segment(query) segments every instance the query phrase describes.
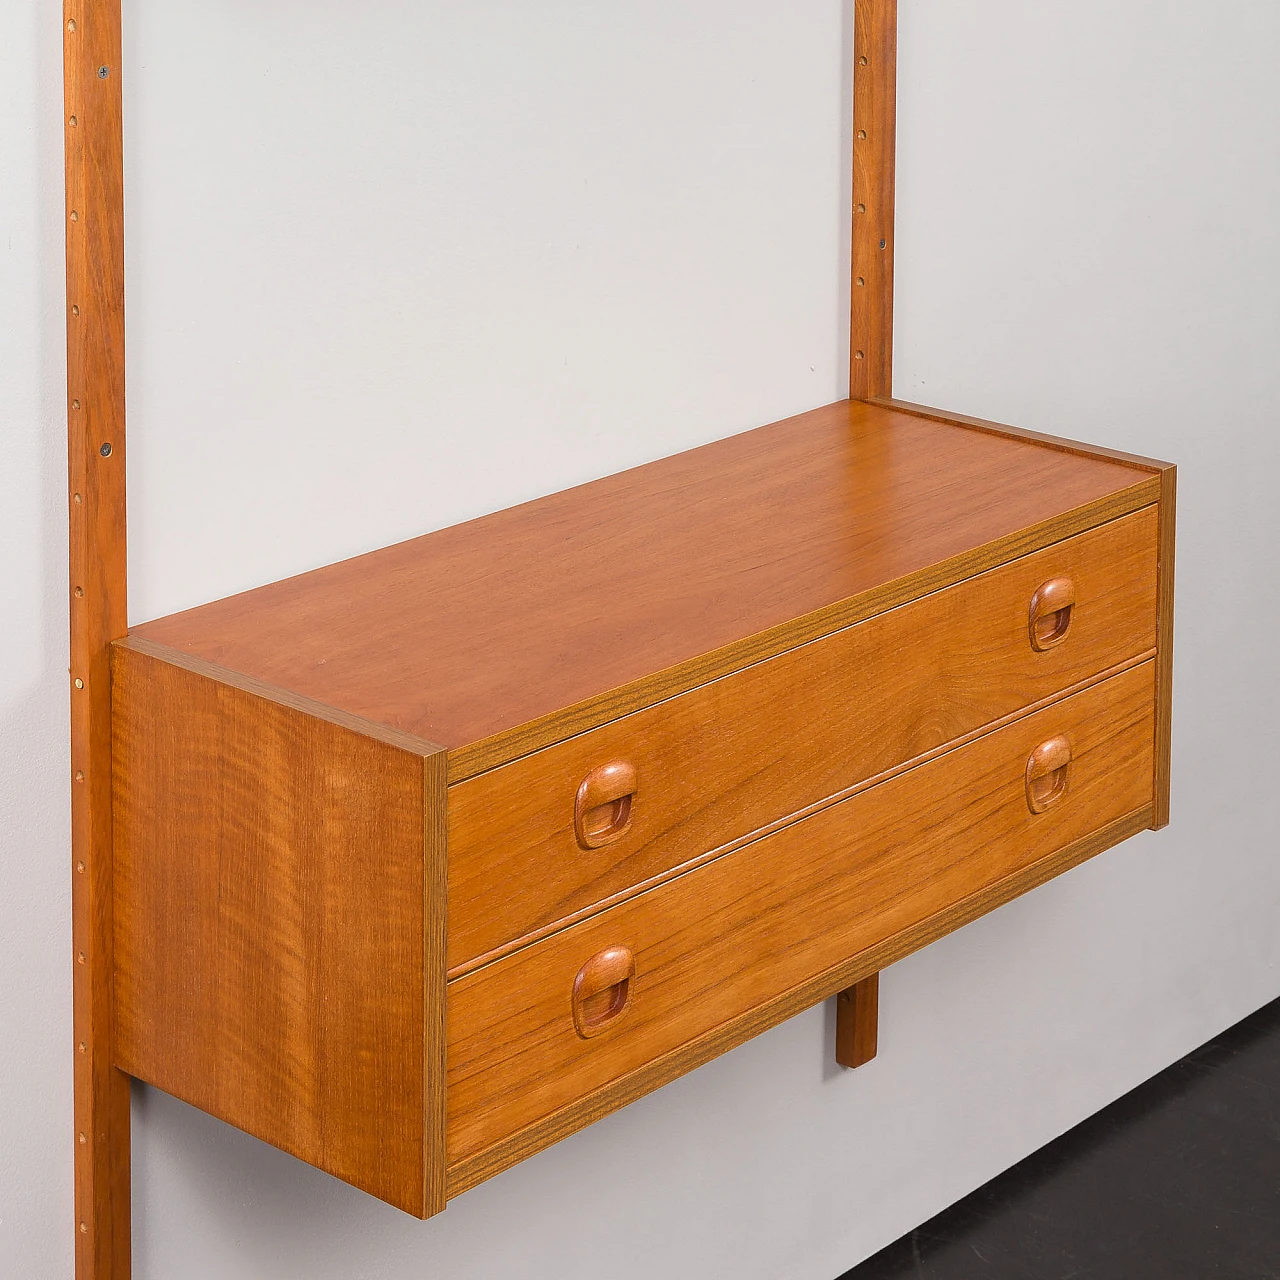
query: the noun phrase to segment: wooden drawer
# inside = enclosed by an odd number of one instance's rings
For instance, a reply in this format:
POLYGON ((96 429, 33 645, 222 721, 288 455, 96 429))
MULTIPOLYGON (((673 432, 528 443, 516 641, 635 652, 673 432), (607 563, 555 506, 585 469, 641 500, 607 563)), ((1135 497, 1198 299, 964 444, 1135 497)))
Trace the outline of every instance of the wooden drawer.
POLYGON ((453 977, 477 960, 562 925, 578 914, 671 869, 743 838, 877 774, 954 741, 1152 649, 1156 640, 1157 515, 1153 506, 764 662, 448 788, 449 896, 448 963, 453 977), (1061 578, 1071 582, 1074 603, 1064 636, 1055 637, 1048 617, 1035 648, 1029 624, 1031 601, 1038 589, 1061 578), (584 804, 601 822, 620 817, 624 829, 615 837, 576 831, 575 802, 593 771, 613 766, 584 804))
POLYGON ((874 945, 954 908, 957 903, 1100 828, 1152 805, 1155 664, 1148 661, 823 810, 448 984, 448 1157, 451 1167, 874 945), (1053 769, 1056 750, 1070 752, 1061 795, 1056 772, 1028 782, 1029 763, 1047 743, 1043 767, 1053 769), (635 969, 626 986, 592 992, 625 974, 629 956, 635 969), (613 1004, 626 1008, 610 1022, 613 1004))

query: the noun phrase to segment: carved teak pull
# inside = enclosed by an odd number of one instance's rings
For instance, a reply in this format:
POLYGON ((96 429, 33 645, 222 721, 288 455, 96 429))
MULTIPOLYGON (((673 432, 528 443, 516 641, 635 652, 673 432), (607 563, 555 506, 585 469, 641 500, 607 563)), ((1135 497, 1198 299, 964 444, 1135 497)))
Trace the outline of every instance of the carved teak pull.
POLYGON ((630 827, 634 795, 637 785, 636 767, 625 761, 613 761, 593 769, 583 780, 576 795, 574 821, 576 839, 583 849, 598 848, 620 838, 630 827))
POLYGON ((631 1001, 631 983, 635 973, 635 959, 631 950, 624 946, 613 946, 599 952, 585 963, 575 978, 572 994, 572 1011, 575 1028, 579 1036, 585 1039, 600 1033, 613 1024, 627 1011, 631 1001))
POLYGON ((1040 653, 1061 643, 1066 637, 1072 621, 1076 598, 1076 589, 1071 577, 1061 576, 1050 579, 1037 588, 1031 599, 1029 613, 1029 633, 1031 646, 1040 653))
POLYGON ((1062 798, 1067 788, 1073 749, 1065 736, 1059 735, 1047 740, 1035 748, 1028 760, 1025 773, 1027 803, 1033 813, 1042 813, 1062 798))

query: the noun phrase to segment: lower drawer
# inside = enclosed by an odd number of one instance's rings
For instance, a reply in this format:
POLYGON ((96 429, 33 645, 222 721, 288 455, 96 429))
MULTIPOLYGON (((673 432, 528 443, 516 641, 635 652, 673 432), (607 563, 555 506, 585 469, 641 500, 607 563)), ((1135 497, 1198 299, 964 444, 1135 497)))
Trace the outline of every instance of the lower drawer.
POLYGON ((1091 833, 1152 803, 1154 667, 1149 661, 564 930, 448 984, 448 1161, 455 1165, 694 1039, 1091 833))

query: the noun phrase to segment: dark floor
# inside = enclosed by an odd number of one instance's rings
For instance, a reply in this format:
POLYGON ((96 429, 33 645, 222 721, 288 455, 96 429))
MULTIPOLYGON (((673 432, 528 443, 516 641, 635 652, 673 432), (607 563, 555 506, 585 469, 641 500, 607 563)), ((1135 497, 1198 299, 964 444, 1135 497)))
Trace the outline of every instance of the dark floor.
POLYGON ((1177 1063, 840 1278, 844 1280, 1188 1280, 1280 1280, 1280 1001, 1276 1001, 1177 1063))

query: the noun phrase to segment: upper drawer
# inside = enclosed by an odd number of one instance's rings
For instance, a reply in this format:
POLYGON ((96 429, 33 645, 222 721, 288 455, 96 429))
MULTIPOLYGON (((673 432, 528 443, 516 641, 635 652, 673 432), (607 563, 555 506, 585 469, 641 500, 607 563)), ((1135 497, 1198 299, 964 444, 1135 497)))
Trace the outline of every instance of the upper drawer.
POLYGON ((451 787, 448 800, 449 894, 448 963, 451 970, 568 918, 702 854, 733 842, 855 784, 950 742, 1153 648, 1156 628, 1157 508, 1151 507, 451 787))
POLYGON ((899 938, 1073 842, 1152 805, 1154 664, 1146 662, 806 818, 454 981, 448 988, 448 1160, 453 1166, 694 1040, 889 939, 899 938))

